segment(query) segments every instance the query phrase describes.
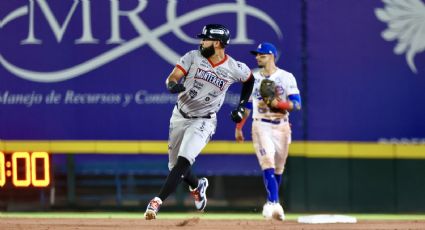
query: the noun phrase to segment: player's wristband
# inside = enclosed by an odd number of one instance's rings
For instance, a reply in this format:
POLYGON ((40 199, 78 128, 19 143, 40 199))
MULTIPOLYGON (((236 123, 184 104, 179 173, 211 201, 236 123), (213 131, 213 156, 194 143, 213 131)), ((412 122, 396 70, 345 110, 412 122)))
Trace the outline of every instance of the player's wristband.
POLYGON ((247 119, 248 118, 244 116, 242 120, 240 120, 242 121, 236 124, 236 129, 242 129, 247 119))
POLYGON ((289 101, 283 102, 285 101, 279 101, 276 106, 276 108, 286 110, 292 109, 293 108, 290 102, 289 101))
POLYGON ((173 81, 169 81, 167 84, 167 89, 170 90, 176 85, 177 85, 177 82, 173 81))

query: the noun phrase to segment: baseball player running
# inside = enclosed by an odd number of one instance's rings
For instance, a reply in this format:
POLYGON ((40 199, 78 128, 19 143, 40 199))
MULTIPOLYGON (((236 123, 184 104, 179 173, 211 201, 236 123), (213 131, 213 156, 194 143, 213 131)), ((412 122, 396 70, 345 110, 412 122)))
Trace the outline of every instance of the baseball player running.
POLYGON ((155 219, 162 204, 169 195, 174 192, 179 183, 183 180, 189 185, 189 189, 194 198, 196 210, 203 211, 207 203, 206 191, 208 186, 207 178, 198 179, 191 169, 191 165, 195 162, 196 158, 209 141, 214 133, 217 125, 216 114, 222 106, 228 87, 235 82, 243 82, 239 105, 231 113, 232 120, 237 123, 242 121, 245 105, 251 94, 254 82, 251 71, 245 64, 237 61, 225 53, 225 47, 229 44, 230 35, 229 31, 225 26, 217 24, 209 24, 204 27, 202 33, 196 36, 201 39, 199 49, 187 52, 178 62, 166 80, 167 89, 172 93, 178 93, 178 100, 174 108, 170 121, 169 139, 168 143, 169 161, 168 165, 170 172, 158 195, 150 201, 144 215, 147 220, 155 219))
POLYGON ((236 125, 235 133, 235 137, 238 142, 244 141, 244 137, 242 132, 242 128, 252 109, 253 111, 252 138, 257 157, 262 170, 265 188, 267 192, 267 202, 264 204, 262 214, 267 219, 273 219, 284 220, 285 217, 283 208, 279 202, 279 187, 281 183, 284 168, 288 154, 288 148, 291 141, 291 130, 288 118, 289 116, 289 111, 301 109, 301 99, 295 78, 291 73, 279 68, 275 64, 275 59, 277 55, 277 51, 273 43, 260 43, 257 49, 251 52, 256 58, 259 69, 253 70, 253 74, 255 81, 252 94, 242 121, 236 125))

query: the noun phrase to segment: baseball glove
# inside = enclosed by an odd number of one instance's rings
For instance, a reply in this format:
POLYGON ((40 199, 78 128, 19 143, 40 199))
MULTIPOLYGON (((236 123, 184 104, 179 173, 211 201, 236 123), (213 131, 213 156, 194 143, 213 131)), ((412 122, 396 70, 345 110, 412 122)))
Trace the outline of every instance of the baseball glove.
POLYGON ((275 94, 275 82, 271 80, 267 79, 265 79, 261 81, 261 82, 259 91, 261 96, 262 97, 264 102, 270 107, 271 106, 271 102, 275 99, 276 92, 275 94))

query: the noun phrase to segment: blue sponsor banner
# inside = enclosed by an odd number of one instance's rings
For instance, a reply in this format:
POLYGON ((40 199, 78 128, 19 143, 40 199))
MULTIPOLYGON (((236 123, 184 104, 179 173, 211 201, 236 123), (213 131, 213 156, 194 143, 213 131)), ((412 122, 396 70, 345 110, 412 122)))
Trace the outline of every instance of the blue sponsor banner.
MULTIPOLYGON (((164 82, 179 57, 189 50, 197 49, 200 40, 194 38, 206 23, 219 23, 227 25, 231 31, 231 45, 225 50, 234 58, 256 68, 254 57, 248 53, 260 42, 269 41, 278 45, 280 57, 277 65, 294 73, 303 96, 303 112, 291 113, 293 139, 365 141, 425 141, 425 105, 425 50, 424 20, 416 20, 424 15, 424 1, 363 1, 346 0, 286 1, 264 0, 203 1, 75 0, 16 0, 0 1, 0 139, 133 140, 167 140, 169 120, 176 97, 165 90, 164 82)), ((234 131, 228 114, 239 99, 240 83, 231 87, 218 117, 218 125, 214 140, 234 140, 234 131)), ((250 137, 249 121, 245 129, 245 137, 250 137)))
MULTIPOLYGON (((228 26, 231 32, 231 45, 225 50, 234 58, 255 67, 255 59, 248 51, 255 49, 258 43, 268 41, 277 44, 281 53, 279 65, 294 73, 297 78, 301 78, 300 61, 300 3, 289 1, 250 1, 246 0, 224 1, 186 1, 100 0, 13 0, 15 1, 0 1, 0 139, 13 139, 52 140, 57 139, 76 140, 164 140, 168 138, 169 117, 177 97, 166 92, 164 81, 179 58, 187 51, 198 48, 199 40, 195 38, 205 24, 218 23, 228 26)), ((214 140, 234 140, 234 126, 228 115, 239 100, 240 84, 231 87, 218 117, 219 123, 214 140)), ((302 123, 295 118, 294 129, 295 136, 302 137, 302 123)), ((250 129, 246 128, 246 136, 250 137, 250 129)))
POLYGON ((423 0, 409 1, 371 1, 367 0, 357 1, 319 0, 317 1, 308 1, 307 11, 308 19, 308 50, 309 54, 308 65, 308 137, 312 140, 385 141, 393 140, 398 141, 416 142, 425 140, 425 51, 425 4, 423 0))

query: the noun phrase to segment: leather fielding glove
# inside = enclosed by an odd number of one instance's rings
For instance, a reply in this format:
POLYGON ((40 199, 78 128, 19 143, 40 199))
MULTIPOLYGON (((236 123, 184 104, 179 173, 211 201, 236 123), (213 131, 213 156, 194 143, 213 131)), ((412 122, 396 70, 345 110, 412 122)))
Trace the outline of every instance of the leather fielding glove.
POLYGON ((275 82, 271 80, 267 79, 263 79, 261 82, 259 90, 259 92, 264 101, 267 105, 270 109, 271 107, 271 103, 275 98, 276 95, 275 90, 275 82))

